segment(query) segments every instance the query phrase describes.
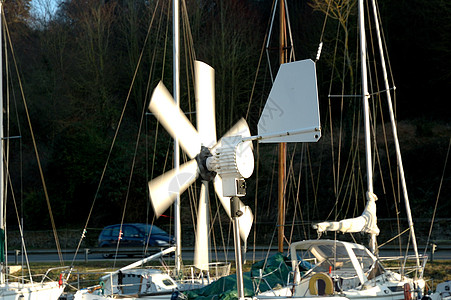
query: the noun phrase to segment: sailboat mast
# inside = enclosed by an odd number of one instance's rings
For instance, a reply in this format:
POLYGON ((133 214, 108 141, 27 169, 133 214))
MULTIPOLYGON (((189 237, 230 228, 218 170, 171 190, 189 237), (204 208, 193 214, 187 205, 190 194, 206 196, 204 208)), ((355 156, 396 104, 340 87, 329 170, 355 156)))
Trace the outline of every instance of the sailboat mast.
MULTIPOLYGON (((367 188, 369 193, 372 194, 373 190, 372 162, 370 132, 369 107, 369 99, 367 71, 366 58, 366 39, 365 30, 364 7, 364 0, 359 0, 358 4, 359 14, 359 21, 360 47, 361 69, 362 95, 364 115, 365 143, 366 162, 367 178, 367 188)), ((370 250, 375 254, 376 248, 376 234, 372 233, 371 236, 370 246, 370 250)))
MULTIPOLYGON (((282 253, 284 252, 284 237, 285 215, 285 193, 286 171, 286 151, 287 143, 279 143, 278 150, 278 161, 279 165, 278 170, 278 251, 282 253)), ((285 4, 284 0, 280 0, 279 5, 280 30, 279 43, 279 61, 280 65, 287 62, 286 47, 286 31, 285 8, 285 4)))
POLYGON ((411 212, 409 199, 408 196, 405 178, 402 160, 397 131, 396 122, 393 109, 393 105, 391 97, 390 86, 388 81, 388 77, 386 67, 385 58, 383 48, 379 22, 379 18, 376 5, 375 0, 372 0, 372 4, 373 14, 375 22, 375 26, 378 40, 378 45, 380 56, 382 70, 383 74, 389 112, 391 122, 392 126, 392 131, 394 139, 397 161, 400 174, 403 193, 405 204, 409 227, 411 231, 412 241, 412 245, 415 253, 416 259, 416 264, 419 269, 420 265, 418 251, 416 239, 411 212))
MULTIPOLYGON (((180 100, 179 77, 180 54, 179 43, 179 0, 173 0, 173 98, 179 108, 180 106, 180 100)), ((180 212, 180 195, 177 195, 174 206, 174 219, 175 217, 174 226, 174 233, 176 244, 175 258, 175 262, 176 274, 179 275, 181 268, 181 235, 180 212)), ((176 136, 174 140, 174 167, 178 172, 180 163, 179 146, 179 142, 176 136)))
POLYGON ((2 73, 3 67, 3 49, 1 45, 1 41, 4 39, 2 35, 3 31, 2 21, 3 1, 0 1, 0 156, 1 161, 0 168, 0 236, 0 251, 4 251, 0 255, 0 282, 1 284, 5 283, 5 278, 4 274, 5 266, 5 255, 6 257, 4 241, 5 243, 4 202, 4 176, 3 153, 3 143, 4 139, 3 120, 3 77, 2 73))

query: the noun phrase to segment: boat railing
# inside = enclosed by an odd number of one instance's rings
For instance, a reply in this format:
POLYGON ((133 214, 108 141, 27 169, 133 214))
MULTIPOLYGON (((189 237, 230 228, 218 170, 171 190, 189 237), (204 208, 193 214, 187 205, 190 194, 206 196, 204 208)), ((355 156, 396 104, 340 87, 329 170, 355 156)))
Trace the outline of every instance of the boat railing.
POLYGON ((127 288, 136 286, 138 288, 142 283, 127 283, 115 284, 112 276, 113 272, 105 269, 92 270, 85 272, 81 272, 75 269, 72 272, 77 281, 67 284, 75 290, 87 289, 91 293, 97 290, 102 290, 102 294, 104 293, 110 295, 112 295, 116 289, 122 289, 125 287, 127 288), (105 275, 109 275, 109 283, 108 287, 105 287, 105 282, 101 281, 99 283, 99 278, 105 275))
POLYGON ((137 292, 142 283, 126 283, 116 284, 113 279, 113 275, 114 271, 110 271, 106 269, 89 270, 85 272, 74 269, 72 273, 76 280, 72 282, 68 283, 68 286, 75 290, 87 289, 91 293, 97 290, 102 290, 102 295, 103 293, 112 295, 115 290, 121 290, 125 288, 137 287, 137 292), (105 286, 105 282, 101 280, 99 282, 99 278, 103 277, 107 274, 109 279, 108 286, 105 286))
POLYGON ((229 262, 213 262, 209 264, 208 271, 199 270, 193 265, 186 265, 181 269, 182 277, 185 282, 191 282, 193 283, 206 280, 209 283, 218 279, 222 277, 230 275, 231 263, 229 262))
POLYGON ((193 265, 186 265, 182 267, 177 276, 177 272, 174 265, 153 266, 149 267, 152 268, 159 269, 169 274, 173 278, 182 278, 182 281, 187 282, 191 282, 195 283, 203 280, 207 280, 207 282, 213 281, 230 274, 231 264, 230 262, 210 262, 208 270, 200 270, 193 265))
POLYGON ((35 274, 31 275, 31 278, 29 275, 25 275, 17 276, 12 274, 8 274, 7 279, 8 282, 17 282, 25 284, 28 283, 34 282, 36 281, 32 280, 33 277, 37 277, 35 278, 45 275, 43 274, 35 274))
POLYGON ((58 272, 60 277, 59 278, 60 281, 64 280, 63 279, 63 273, 67 273, 66 272, 62 270, 69 270, 71 268, 68 266, 64 266, 60 267, 55 267, 47 269, 46 273, 42 275, 41 283, 43 283, 46 279, 52 281, 54 281, 54 279, 50 278, 50 277, 51 272, 61 270, 61 271, 58 272))
POLYGON ((82 288, 87 288, 90 286, 94 285, 96 286, 91 288, 95 288, 99 287, 100 289, 100 285, 98 285, 99 281, 99 277, 103 276, 104 275, 111 274, 111 272, 106 269, 91 270, 84 272, 76 270, 78 269, 73 269, 72 272, 73 275, 72 278, 76 278, 75 281, 69 283, 67 284, 77 290, 79 290, 82 288))
POLYGON ((424 268, 427 261, 428 257, 427 255, 419 255, 418 258, 420 262, 422 262, 418 266, 416 262, 417 258, 415 255, 408 255, 406 256, 399 256, 379 257, 379 261, 383 264, 385 269, 388 270, 393 271, 405 276, 414 273, 419 273, 422 278, 424 268))
MULTIPOLYGON (((277 269, 276 269, 268 273, 264 274, 262 269, 258 269, 257 272, 251 272, 251 278, 255 294, 261 293, 260 288, 261 284, 263 283, 267 286, 269 291, 270 291, 276 295, 272 287, 266 279, 266 277, 267 277, 279 270, 277 269)), ((290 275, 288 275, 287 284, 287 286, 290 279, 290 275)), ((290 273, 292 273, 291 270, 290 273)))
POLYGON ((54 282, 56 281, 54 276, 60 275, 59 280, 63 281, 62 275, 64 272, 62 271, 57 273, 57 275, 53 272, 57 270, 62 270, 69 269, 68 265, 61 267, 56 267, 47 269, 47 270, 44 274, 40 273, 31 274, 15 275, 12 273, 7 274, 7 278, 9 282, 30 283, 42 284, 45 282, 49 282, 53 281, 54 282))
MULTIPOLYGON (((226 276, 230 274, 231 264, 230 262, 216 262, 209 264, 209 271, 201 271, 193 266, 184 266, 181 270, 182 274, 181 275, 182 280, 178 280, 179 282, 195 284, 195 285, 209 283, 223 276, 226 276)), ((82 288, 95 289, 103 288, 99 283, 99 278, 105 275, 112 274, 112 272, 105 269, 91 270, 87 272, 81 272, 75 269, 71 271, 76 280, 68 285, 75 287, 78 291, 82 288)), ((175 270, 174 266, 149 266, 140 268, 145 269, 158 269, 163 271, 168 274, 173 278, 177 278, 179 276, 175 276, 175 270)), ((130 287, 134 284, 130 284, 114 285, 108 287, 112 290, 117 287, 130 287)))

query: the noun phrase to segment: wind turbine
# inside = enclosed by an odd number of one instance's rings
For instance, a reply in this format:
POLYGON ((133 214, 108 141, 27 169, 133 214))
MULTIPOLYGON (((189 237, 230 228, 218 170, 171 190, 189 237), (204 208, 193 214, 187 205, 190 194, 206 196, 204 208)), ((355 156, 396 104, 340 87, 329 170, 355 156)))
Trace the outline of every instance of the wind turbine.
MULTIPOLYGON (((215 112, 214 69, 202 62, 195 60, 195 84, 197 131, 194 127, 174 102, 172 97, 162 82, 159 83, 152 94, 149 109, 163 125, 173 138, 177 138, 182 148, 191 160, 180 166, 178 170, 174 169, 165 173, 149 182, 150 199, 157 217, 161 215, 174 201, 177 195, 182 193, 200 177, 202 183, 200 192, 196 235, 195 256, 194 263, 196 267, 202 270, 208 270, 209 256, 209 222, 208 215, 209 195, 208 190, 209 182, 213 181, 216 193, 227 214, 231 217, 230 197, 224 196, 222 177, 217 172, 227 173, 230 168, 238 168, 238 177, 247 178, 253 173, 254 164, 251 141, 234 145, 232 137, 250 137, 250 130, 245 120, 241 118, 218 142, 216 138, 215 112), (218 157, 232 157, 232 161, 227 164, 220 164, 218 157)), ((246 240, 252 226, 253 216, 251 209, 238 200, 239 222, 239 232, 241 239, 246 240)))
POLYGON ((264 143, 297 142, 316 142, 321 138, 321 133, 315 63, 309 59, 281 65, 258 123, 258 135, 252 137, 247 124, 243 118, 236 124, 217 142, 214 115, 214 70, 209 66, 200 62, 195 62, 196 84, 197 131, 181 111, 174 103, 170 94, 161 82, 154 90, 149 108, 172 136, 178 138, 181 146, 191 159, 178 170, 172 170, 149 182, 151 200, 156 216, 161 215, 172 203, 177 195, 183 192, 200 176, 202 180, 201 196, 196 239, 195 265, 204 271, 208 266, 208 222, 207 216, 208 194, 208 182, 214 180, 215 190, 224 208, 233 221, 238 298, 244 298, 244 289, 241 262, 240 239, 246 239, 252 225, 253 215, 249 208, 242 203, 239 198, 245 195, 246 188, 244 179, 252 175, 254 164, 252 145, 254 140, 264 143))

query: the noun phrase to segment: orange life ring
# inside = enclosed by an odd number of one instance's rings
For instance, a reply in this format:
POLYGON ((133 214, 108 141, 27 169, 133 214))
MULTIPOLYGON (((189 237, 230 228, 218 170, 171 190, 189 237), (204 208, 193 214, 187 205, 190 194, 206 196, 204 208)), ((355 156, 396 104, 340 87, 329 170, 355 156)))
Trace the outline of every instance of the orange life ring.
POLYGON ((102 287, 103 286, 99 285, 97 286, 96 286, 88 290, 88 293, 92 293, 97 290, 101 289, 102 287))
POLYGON ((309 291, 311 295, 319 295, 318 287, 317 286, 319 282, 325 283, 324 284, 324 293, 321 295, 332 295, 334 291, 332 278, 328 275, 324 273, 315 273, 311 278, 309 282, 309 291))

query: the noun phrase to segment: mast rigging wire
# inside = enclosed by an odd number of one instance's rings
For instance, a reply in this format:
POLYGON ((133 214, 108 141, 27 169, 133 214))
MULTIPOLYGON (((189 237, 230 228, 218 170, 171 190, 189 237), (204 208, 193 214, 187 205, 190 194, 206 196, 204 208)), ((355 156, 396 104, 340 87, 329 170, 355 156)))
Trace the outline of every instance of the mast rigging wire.
MULTIPOLYGON (((135 69, 131 84, 119 119, 118 124, 116 128, 106 161, 103 169, 101 175, 93 200, 91 207, 89 211, 85 225, 83 229, 83 233, 76 248, 72 261, 71 265, 74 265, 75 260, 79 251, 83 239, 87 230, 87 227, 91 218, 98 195, 110 160, 112 153, 124 116, 127 105, 130 99, 134 83, 137 77, 137 73, 140 67, 140 63, 142 59, 144 52, 145 47, 143 47, 139 57, 137 65, 135 69)), ((144 43, 145 46, 150 36, 150 30, 153 24, 156 12, 156 9, 152 15, 151 21, 149 25, 144 43)), ((159 0, 157 4, 158 7, 159 0)))
POLYGON ((438 203, 442 187, 443 181, 445 176, 446 168, 448 164, 448 160, 450 152, 451 146, 451 138, 450 138, 448 146, 447 154, 446 156, 444 165, 442 175, 440 182, 435 204, 430 227, 428 236, 424 252, 424 255, 426 255, 430 240, 432 233, 433 226, 435 221, 436 212, 437 212, 438 203))
POLYGON ((63 259, 59 240, 53 215, 49 197, 47 187, 45 180, 39 154, 33 129, 26 99, 23 88, 21 77, 19 72, 14 50, 11 39, 7 22, 4 14, 3 5, 0 13, 1 13, 3 17, 2 20, 4 20, 4 24, 0 24, 0 26, 5 25, 6 36, 7 42, 9 46, 16 71, 16 75, 18 79, 22 100, 23 102, 32 141, 40 176, 41 182, 43 186, 44 195, 49 213, 50 218, 54 237, 58 253, 60 264, 62 265, 64 260, 63 259))

